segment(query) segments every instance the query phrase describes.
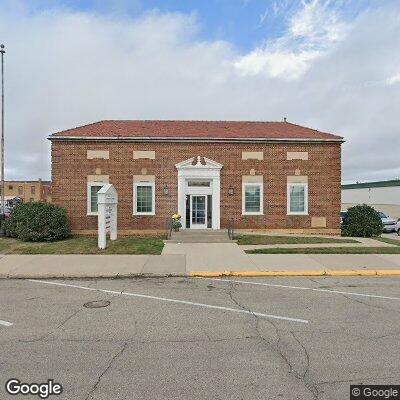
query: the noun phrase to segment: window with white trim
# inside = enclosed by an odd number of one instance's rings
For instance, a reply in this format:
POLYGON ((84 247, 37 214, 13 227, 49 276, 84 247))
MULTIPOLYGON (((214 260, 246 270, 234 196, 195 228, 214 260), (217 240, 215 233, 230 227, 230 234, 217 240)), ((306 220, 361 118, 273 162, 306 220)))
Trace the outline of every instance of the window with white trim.
POLYGON ((98 207, 97 200, 98 202, 98 197, 97 192, 108 182, 88 182, 87 187, 87 215, 98 215, 98 207))
POLYGON ((155 182, 134 182, 134 215, 155 215, 155 182))
POLYGON ((308 183, 289 183, 287 187, 287 215, 308 215, 308 183))
POLYGON ((242 185, 242 215, 263 215, 263 183, 248 183, 244 182, 242 185))

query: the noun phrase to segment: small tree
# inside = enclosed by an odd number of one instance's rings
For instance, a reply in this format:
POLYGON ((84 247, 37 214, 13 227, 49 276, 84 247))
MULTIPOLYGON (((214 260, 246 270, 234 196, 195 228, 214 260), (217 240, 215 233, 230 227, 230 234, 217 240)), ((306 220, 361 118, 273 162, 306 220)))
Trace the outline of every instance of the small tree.
POLYGON ((70 235, 70 231, 67 220, 66 210, 58 206, 46 203, 36 202, 18 204, 11 214, 10 218, 5 221, 5 231, 7 236, 14 237, 26 241, 51 241, 63 239, 70 235))
POLYGON ((349 208, 347 215, 344 220, 341 228, 342 236, 359 237, 367 237, 380 236, 383 231, 383 225, 380 217, 377 211, 373 207, 363 204, 364 205, 359 205, 349 208))

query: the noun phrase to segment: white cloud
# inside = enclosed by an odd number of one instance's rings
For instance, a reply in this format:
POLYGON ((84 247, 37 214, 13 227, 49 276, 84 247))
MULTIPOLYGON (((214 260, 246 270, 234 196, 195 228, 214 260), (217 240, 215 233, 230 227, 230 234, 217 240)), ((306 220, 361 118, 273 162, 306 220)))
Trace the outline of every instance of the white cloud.
POLYGON ((267 73, 271 78, 282 77, 286 79, 295 79, 301 76, 308 68, 311 61, 321 54, 317 51, 303 51, 296 53, 287 51, 283 48, 279 50, 273 50, 267 51, 258 49, 252 52, 235 63, 235 67, 242 76, 251 75, 257 75, 261 73, 267 73))
POLYGON ((396 74, 391 76, 392 77, 387 78, 385 82, 386 82, 387 85, 392 85, 400 83, 400 73, 396 74))
MULTIPOLYGON (((347 30, 347 24, 341 21, 336 10, 332 8, 329 1, 313 0, 308 2, 303 1, 302 6, 296 13, 289 18, 287 31, 283 36, 266 42, 263 46, 258 48, 246 55, 242 56, 235 62, 235 66, 242 75, 252 75, 263 73, 275 78, 279 77, 285 79, 296 79, 302 76, 309 68, 312 62, 325 54, 335 43, 344 38, 347 30)), ((276 3, 273 7, 276 11, 276 3)))
POLYGON ((400 167, 396 150, 400 145, 399 124, 396 118, 400 104, 400 84, 395 84, 400 58, 398 9, 384 7, 359 16, 352 24, 350 33, 338 40, 333 28, 317 33, 317 27, 310 28, 304 16, 292 23, 296 32, 302 31, 301 44, 294 52, 292 47, 285 47, 284 41, 265 58, 255 56, 246 68, 254 73, 242 74, 233 63, 242 56, 230 43, 219 41, 200 41, 196 33, 201 29, 195 15, 153 12, 137 18, 79 13, 63 9, 40 13, 14 9, 0 14, 0 39, 7 44, 6 63, 6 169, 8 178, 30 179, 50 176, 50 146, 45 137, 53 131, 103 119, 215 119, 280 120, 286 115, 290 121, 343 135, 347 141, 343 147, 343 180, 385 179, 400 176, 400 167), (335 38, 327 48, 321 45, 319 37, 335 38), (281 80, 282 74, 296 78, 281 80), (366 82, 381 82, 371 86, 366 82), (312 41, 318 44, 308 47, 312 41))
POLYGON ((267 18, 268 14, 268 9, 267 7, 263 13, 259 15, 259 26, 263 25, 265 22, 267 18))

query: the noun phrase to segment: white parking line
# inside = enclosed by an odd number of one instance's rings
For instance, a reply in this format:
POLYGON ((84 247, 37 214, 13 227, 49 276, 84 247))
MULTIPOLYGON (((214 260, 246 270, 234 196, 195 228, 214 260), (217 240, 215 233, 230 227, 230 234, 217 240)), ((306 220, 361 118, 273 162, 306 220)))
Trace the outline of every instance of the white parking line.
POLYGON ((188 305, 198 307, 220 310, 253 315, 269 319, 275 319, 303 323, 307 323, 310 321, 307 320, 282 316, 254 312, 246 310, 206 304, 174 299, 160 297, 141 294, 126 292, 122 292, 104 289, 100 289, 62 283, 45 281, 28 279, 30 282, 74 288, 93 291, 97 291, 106 293, 122 295, 135 297, 161 301, 188 305))
POLYGON ((13 325, 13 323, 7 321, 1 320, 0 321, 0 325, 2 325, 8 327, 13 325))
POLYGON ((394 300, 400 300, 400 297, 394 297, 377 295, 357 293, 327 289, 316 288, 308 287, 303 287, 293 286, 274 284, 270 284, 266 283, 237 280, 224 279, 214 278, 198 277, 198 279, 203 279, 224 282, 231 282, 244 284, 265 286, 270 287, 282 288, 302 290, 307 290, 321 292, 339 294, 343 294, 353 296, 376 298, 394 300))

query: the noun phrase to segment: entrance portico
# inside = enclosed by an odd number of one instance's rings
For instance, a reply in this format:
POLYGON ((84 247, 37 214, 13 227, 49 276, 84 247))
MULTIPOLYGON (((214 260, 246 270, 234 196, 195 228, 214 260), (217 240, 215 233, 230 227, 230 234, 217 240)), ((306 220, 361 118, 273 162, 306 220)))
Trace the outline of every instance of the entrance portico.
POLYGON ((220 172, 222 165, 212 160, 198 156, 181 162, 175 165, 178 171, 178 212, 182 217, 181 221, 183 229, 220 229, 220 172))

